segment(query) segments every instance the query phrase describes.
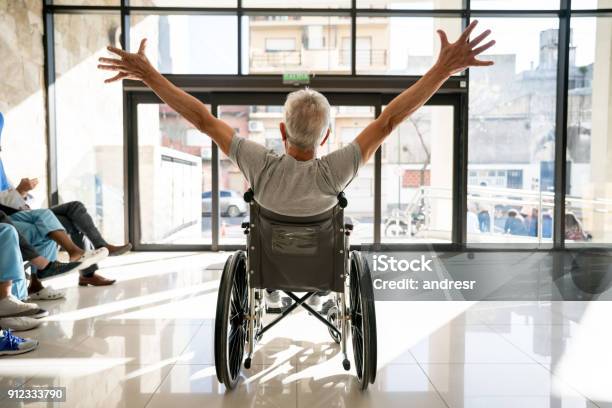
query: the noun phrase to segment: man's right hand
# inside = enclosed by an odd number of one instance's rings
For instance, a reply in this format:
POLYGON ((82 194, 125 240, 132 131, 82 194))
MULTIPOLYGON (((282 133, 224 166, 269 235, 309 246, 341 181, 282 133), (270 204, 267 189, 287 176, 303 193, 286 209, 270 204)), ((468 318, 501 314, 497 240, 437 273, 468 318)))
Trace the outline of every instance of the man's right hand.
POLYGON ((124 79, 132 79, 146 81, 147 77, 156 70, 148 60, 145 54, 146 43, 146 39, 142 39, 139 49, 137 53, 130 53, 118 48, 111 46, 106 47, 109 51, 121 58, 107 58, 103 57, 99 58, 99 63, 98 68, 102 70, 114 71, 118 72, 115 76, 105 80, 105 83, 108 83, 124 79))
POLYGON ((16 190, 20 195, 25 196, 28 192, 33 190, 37 186, 39 182, 37 178, 30 179, 28 178, 22 178, 18 186, 17 185, 16 190))
POLYGON ((108 50, 121 58, 100 58, 99 69, 119 72, 114 76, 104 81, 108 83, 124 79, 134 79, 142 81, 151 89, 168 105, 182 116, 199 130, 210 136, 223 152, 228 156, 234 132, 233 127, 218 119, 212 115, 204 103, 173 84, 153 67, 145 56, 146 39, 142 39, 137 53, 130 53, 115 47, 109 46, 108 50))

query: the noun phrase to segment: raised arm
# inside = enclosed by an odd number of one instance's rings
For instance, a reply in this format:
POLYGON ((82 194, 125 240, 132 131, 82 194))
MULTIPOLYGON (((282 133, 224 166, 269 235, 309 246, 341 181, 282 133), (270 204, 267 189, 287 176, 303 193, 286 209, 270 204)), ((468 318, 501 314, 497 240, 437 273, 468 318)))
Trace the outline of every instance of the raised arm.
POLYGON ((469 39, 471 33, 477 24, 476 20, 469 25, 456 42, 450 44, 444 31, 438 30, 441 42, 441 50, 437 61, 432 68, 413 85, 391 101, 379 117, 368 125, 355 139, 360 147, 362 155, 362 161, 366 162, 371 157, 386 138, 400 123, 417 110, 434 94, 451 75, 472 66, 486 66, 493 65, 493 61, 484 61, 476 59, 477 55, 494 45, 496 41, 491 41, 475 49, 490 33, 490 30, 486 30, 471 41, 469 39))
POLYGON ((229 125, 213 116, 202 102, 174 85, 157 71, 148 60, 145 54, 146 39, 142 39, 138 53, 130 53, 115 47, 109 46, 108 50, 120 58, 100 58, 98 68, 103 70, 116 71, 117 75, 104 81, 108 83, 124 79, 133 79, 142 81, 158 95, 161 99, 202 132, 210 136, 223 152, 228 156, 234 131, 229 125))

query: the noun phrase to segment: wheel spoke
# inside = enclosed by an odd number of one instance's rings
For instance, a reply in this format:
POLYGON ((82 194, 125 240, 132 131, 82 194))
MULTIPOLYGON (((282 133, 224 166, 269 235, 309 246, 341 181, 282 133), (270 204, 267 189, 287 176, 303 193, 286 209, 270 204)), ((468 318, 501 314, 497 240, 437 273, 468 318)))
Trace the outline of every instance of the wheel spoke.
POLYGON ((353 328, 355 332, 356 333, 357 333, 360 338, 363 339, 363 332, 361 326, 361 325, 357 326, 354 326, 353 328))
POLYGON ((230 331, 230 336, 229 334, 228 343, 230 344, 230 348, 233 341, 234 341, 236 336, 238 332, 239 331, 235 328, 232 328, 230 331))

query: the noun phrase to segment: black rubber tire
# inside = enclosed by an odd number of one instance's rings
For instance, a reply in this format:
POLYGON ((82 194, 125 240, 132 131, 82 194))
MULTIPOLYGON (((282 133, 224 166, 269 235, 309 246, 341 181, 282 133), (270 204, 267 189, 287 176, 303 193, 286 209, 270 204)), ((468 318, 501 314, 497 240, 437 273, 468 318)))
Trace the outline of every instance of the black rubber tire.
POLYGON ((216 312, 214 342, 215 366, 218 380, 231 390, 237 385, 240 375, 247 339, 248 321, 244 318, 248 311, 248 280, 246 268, 246 256, 244 251, 237 251, 228 258, 224 266, 219 289, 216 312))
POLYGON ((377 330, 375 306, 374 291, 369 265, 360 253, 359 253, 363 267, 361 283, 362 293, 364 293, 368 303, 368 309, 370 314, 369 325, 369 330, 370 334, 369 338, 370 342, 369 350, 370 366, 371 370, 369 379, 371 384, 375 382, 377 371, 377 330))
POLYGON ((376 376, 377 354, 376 319, 372 283, 368 265, 359 251, 352 251, 350 264, 349 289, 349 311, 351 319, 351 334, 356 373, 362 390, 367 389, 368 385, 374 382, 376 376))

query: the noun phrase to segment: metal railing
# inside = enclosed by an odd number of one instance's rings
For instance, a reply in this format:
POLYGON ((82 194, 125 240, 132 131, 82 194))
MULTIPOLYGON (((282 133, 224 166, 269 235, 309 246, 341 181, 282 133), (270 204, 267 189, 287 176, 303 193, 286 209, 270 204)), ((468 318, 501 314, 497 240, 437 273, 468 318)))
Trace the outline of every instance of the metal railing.
MULTIPOLYGON (((315 50, 303 49, 294 51, 252 51, 250 58, 250 67, 255 69, 270 68, 300 68, 305 61, 311 61, 313 54, 323 54, 316 57, 328 64, 329 68, 333 69, 334 65, 339 66, 336 68, 351 66, 351 54, 350 50, 344 49, 329 49, 315 50)), ((356 50, 356 63, 358 67, 383 66, 387 66, 387 50, 383 49, 356 50)))
MULTIPOLYGON (((476 216, 482 211, 487 212, 489 216, 489 229, 477 231, 486 240, 486 236, 512 235, 540 243, 544 241, 552 242, 555 193, 551 192, 504 188, 496 188, 471 185, 468 189, 468 211, 475 212, 476 216), (506 231, 505 222, 511 209, 516 211, 518 219, 525 224, 524 233, 518 234, 511 231, 506 231), (528 223, 534 220, 525 220, 521 214, 531 217, 537 217, 537 231, 530 230, 528 223), (504 226, 500 227, 502 221, 504 226)), ((415 191, 409 202, 405 205, 397 204, 388 206, 386 221, 404 225, 408 234, 416 234, 420 231, 431 231, 433 213, 432 209, 438 200, 452 200, 452 189, 427 186, 422 186, 415 191)), ((577 226, 584 234, 584 240, 591 239, 589 231, 583 231, 583 225, 584 212, 606 214, 612 214, 612 199, 599 198, 587 199, 567 196, 566 201, 566 217, 573 217, 577 226)), ((566 235, 566 240, 570 241, 575 240, 566 235)), ((468 230, 468 234, 473 233, 468 230)))
MULTIPOLYGON (((380 66, 387 66, 387 49, 365 49, 361 50, 357 49, 355 57, 356 57, 356 63, 357 67, 380 66)), ((351 64, 351 54, 350 50, 344 49, 340 51, 340 56, 339 61, 340 65, 347 65, 347 66, 351 64)))
POLYGON ((302 55, 300 51, 265 51, 263 52, 255 52, 251 54, 250 62, 250 66, 254 68, 275 67, 275 68, 294 67, 299 67, 302 63, 302 55))

